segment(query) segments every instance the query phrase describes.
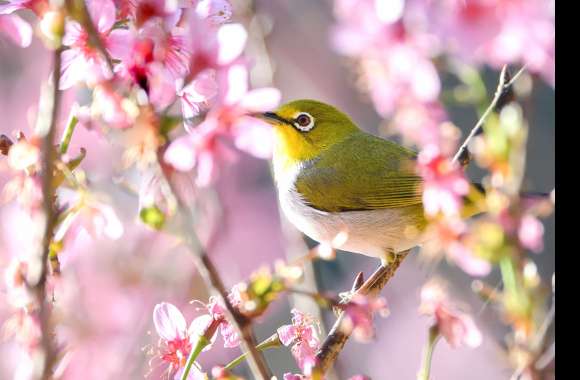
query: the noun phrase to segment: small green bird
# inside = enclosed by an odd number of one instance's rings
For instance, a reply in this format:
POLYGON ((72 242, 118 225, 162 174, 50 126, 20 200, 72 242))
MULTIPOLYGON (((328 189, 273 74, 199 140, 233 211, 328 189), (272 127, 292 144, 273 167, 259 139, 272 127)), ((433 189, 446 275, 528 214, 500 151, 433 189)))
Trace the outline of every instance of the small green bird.
POLYGON ((280 204, 285 215, 298 229, 311 238, 320 242, 332 241, 338 234, 346 232, 348 239, 340 249, 385 260, 400 252, 413 248, 423 242, 422 233, 426 226, 422 203, 422 179, 415 171, 416 153, 393 142, 368 134, 359 129, 347 115, 330 105, 312 100, 296 100, 281 106, 273 112, 264 113, 259 116, 273 126, 275 131, 273 165, 280 204))

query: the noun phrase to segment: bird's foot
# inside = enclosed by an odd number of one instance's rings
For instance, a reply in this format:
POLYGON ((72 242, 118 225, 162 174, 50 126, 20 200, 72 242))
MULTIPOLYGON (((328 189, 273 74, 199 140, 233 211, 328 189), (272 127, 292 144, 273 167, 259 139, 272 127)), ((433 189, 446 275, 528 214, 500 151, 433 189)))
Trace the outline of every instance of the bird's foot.
POLYGON ((381 265, 384 267, 386 267, 393 263, 395 259, 395 255, 397 255, 392 251, 385 251, 383 255, 384 256, 380 258, 381 260, 381 265))

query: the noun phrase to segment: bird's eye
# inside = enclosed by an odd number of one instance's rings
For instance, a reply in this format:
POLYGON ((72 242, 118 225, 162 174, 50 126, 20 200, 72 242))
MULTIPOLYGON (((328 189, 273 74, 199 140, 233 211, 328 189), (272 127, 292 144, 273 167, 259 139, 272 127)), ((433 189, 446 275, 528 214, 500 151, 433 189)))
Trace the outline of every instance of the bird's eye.
POLYGON ((300 113, 295 119, 295 127, 302 131, 308 131, 313 128, 314 124, 314 120, 310 114, 306 113, 300 113))

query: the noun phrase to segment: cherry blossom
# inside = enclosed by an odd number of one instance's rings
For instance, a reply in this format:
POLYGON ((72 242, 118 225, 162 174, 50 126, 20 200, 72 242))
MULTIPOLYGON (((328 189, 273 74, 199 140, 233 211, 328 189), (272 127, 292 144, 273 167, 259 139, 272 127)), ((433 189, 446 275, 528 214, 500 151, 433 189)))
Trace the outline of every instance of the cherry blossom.
POLYGON ((469 184, 462 170, 458 165, 442 155, 436 146, 430 146, 419 153, 418 164, 419 172, 424 179, 423 198, 423 203, 426 215, 434 216, 441 212, 445 215, 458 215, 461 209, 463 201, 462 197, 468 194, 469 190, 469 184))
POLYGON ((457 310, 450 301, 441 284, 432 280, 421 288, 421 304, 419 309, 422 314, 428 315, 434 317, 434 322, 440 333, 450 345, 451 347, 456 348, 463 344, 473 348, 479 346, 482 340, 481 333, 470 316, 457 310))
MULTIPOLYGON (((105 59, 97 49, 89 43, 89 33, 76 21, 68 21, 66 25, 66 29, 63 44, 71 48, 62 52, 62 75, 59 87, 64 90, 79 82, 86 82, 90 84, 95 84, 105 79, 109 79, 112 75, 105 59)), ((100 39, 107 49, 123 43, 126 36, 126 30, 111 30, 115 22, 116 8, 112 0, 87 0, 87 7, 100 39)))
POLYGON ((531 71, 540 73, 548 82, 554 85, 555 79, 555 54, 554 1, 548 0, 489 0, 449 0, 426 2, 429 7, 426 11, 430 14, 430 26, 450 49, 467 62, 486 63, 498 68, 507 63, 517 63, 526 64, 531 71))
POLYGON ((296 309, 292 309, 291 313, 293 314, 291 325, 286 325, 279 327, 277 331, 280 341, 286 346, 291 346, 291 351, 303 373, 309 375, 312 369, 316 364, 316 352, 320 345, 314 321, 310 316, 296 309))
MULTIPOLYGON (((160 338, 157 358, 167 365, 168 374, 176 379, 178 370, 184 367, 195 340, 195 324, 192 323, 189 329, 187 328, 185 318, 178 308, 171 304, 163 302, 155 306, 153 314, 153 318, 156 331, 160 338)), ((201 373, 196 366, 192 366, 191 372, 194 380, 197 372, 200 377, 201 373)), ((202 377, 197 378, 204 379, 202 377)))
POLYGON ((527 214, 521 219, 520 224, 518 230, 518 237, 520 242, 522 246, 534 252, 540 252, 543 248, 543 240, 544 228, 542 223, 534 216, 527 214))
POLYGON ((344 319, 341 327, 344 331, 351 332, 355 339, 364 342, 370 341, 374 337, 373 314, 378 311, 383 316, 388 316, 388 311, 385 298, 370 297, 358 294, 355 294, 344 308, 344 319))
POLYGON ((231 161, 235 156, 230 148, 223 142, 229 140, 239 149, 261 158, 267 158, 271 155, 272 143, 271 128, 263 122, 250 116, 249 113, 262 112, 272 109, 278 104, 280 97, 279 92, 271 87, 248 91, 248 72, 246 66, 243 62, 236 62, 218 74, 218 85, 219 91, 215 105, 209 112, 205 120, 186 135, 175 140, 168 148, 163 158, 178 170, 187 171, 197 167, 197 185, 206 187, 215 178, 219 161, 231 161))

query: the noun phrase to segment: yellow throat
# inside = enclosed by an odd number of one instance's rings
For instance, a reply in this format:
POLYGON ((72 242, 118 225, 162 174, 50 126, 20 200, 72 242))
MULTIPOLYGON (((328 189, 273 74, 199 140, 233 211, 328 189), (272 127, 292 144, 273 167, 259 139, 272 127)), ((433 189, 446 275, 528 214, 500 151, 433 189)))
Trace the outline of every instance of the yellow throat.
POLYGON ((335 108, 324 103, 312 100, 298 100, 283 105, 273 112, 266 113, 266 119, 273 127, 275 132, 274 151, 274 164, 276 169, 285 172, 294 168, 298 164, 315 158, 328 148, 354 133, 360 132, 360 130, 347 115, 335 108))

